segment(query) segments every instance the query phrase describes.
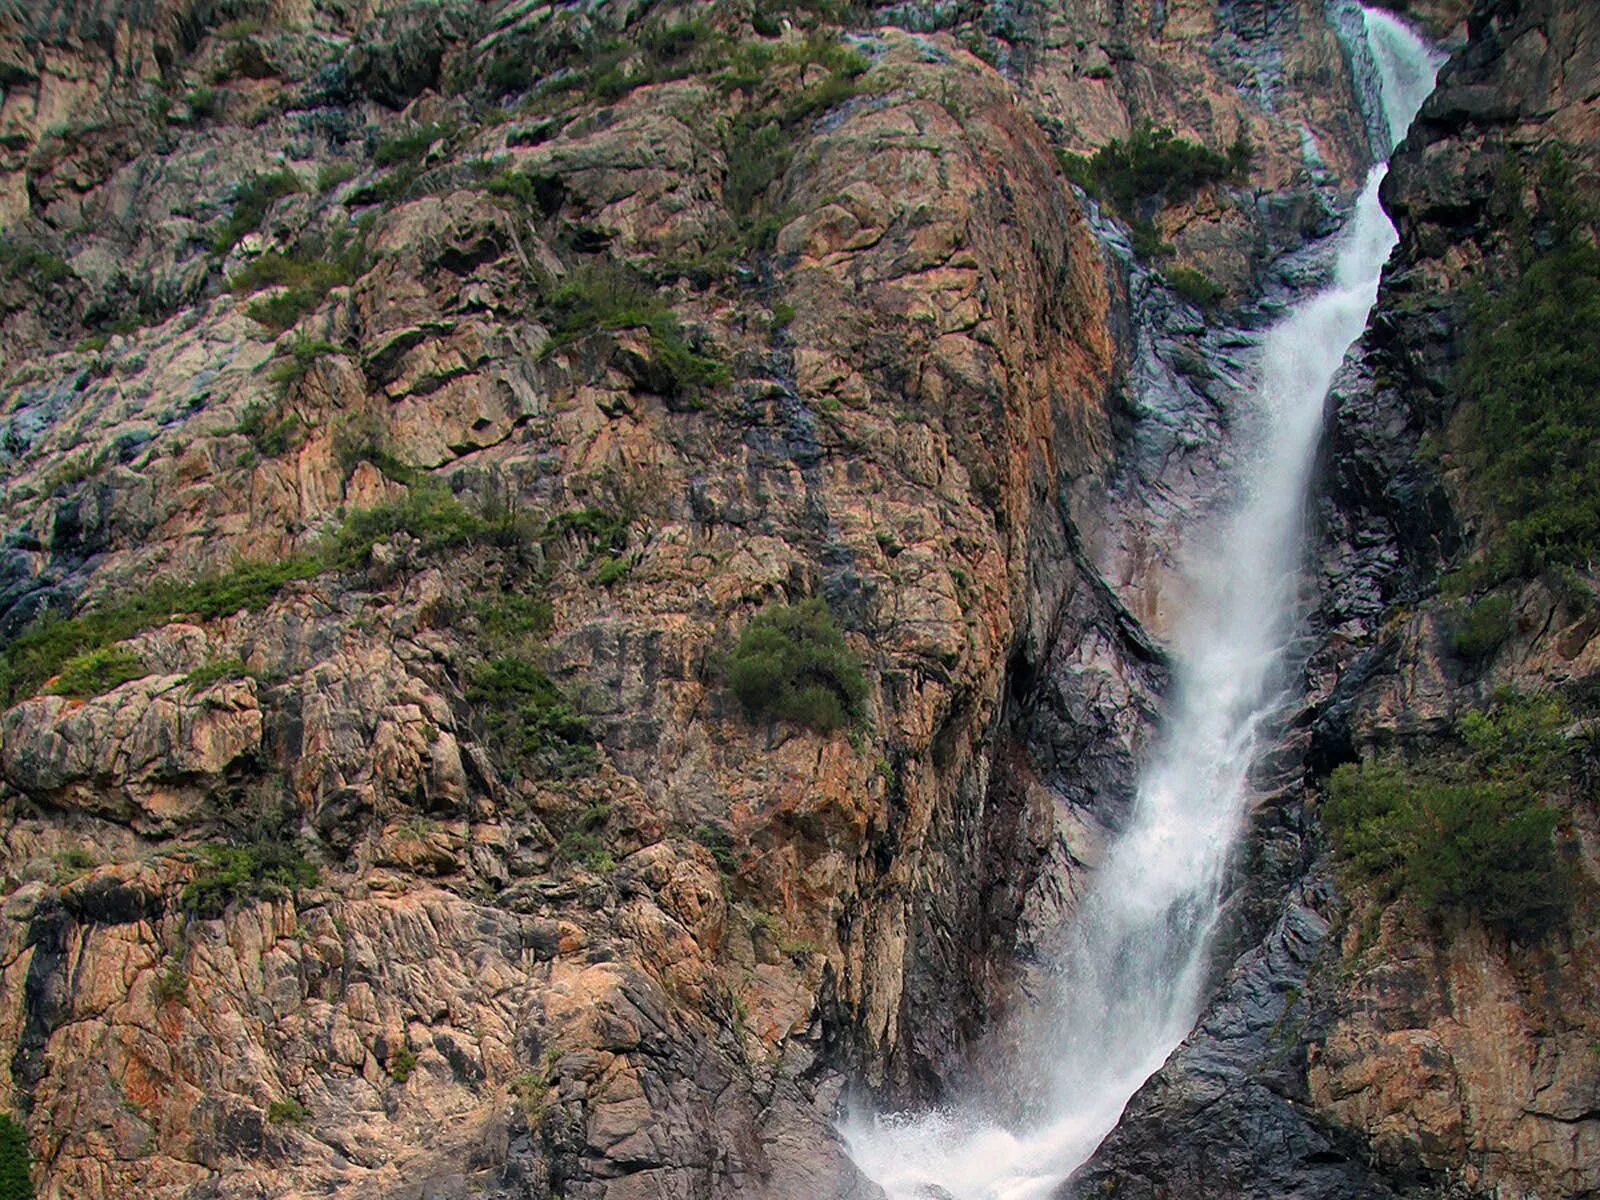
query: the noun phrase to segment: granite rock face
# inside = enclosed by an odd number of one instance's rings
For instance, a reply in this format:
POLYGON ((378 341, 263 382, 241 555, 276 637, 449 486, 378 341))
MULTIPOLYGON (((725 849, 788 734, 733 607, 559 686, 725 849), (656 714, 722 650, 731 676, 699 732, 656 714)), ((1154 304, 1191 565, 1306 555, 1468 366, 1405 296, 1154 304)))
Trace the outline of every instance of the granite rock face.
MULTIPOLYGON (((0 513, 0 637, 14 638, 43 614, 114 613, 162 596, 114 645, 134 674, 103 689, 20 687, 0 717, 0 1102, 26 1121, 42 1197, 869 1197, 832 1128, 847 1088, 896 1104, 940 1096, 1007 1061, 983 1038, 1028 991, 1102 844, 1122 819, 1168 671, 1164 646, 1185 539, 1224 495, 1222 442, 1259 327, 1317 275, 1315 241, 1335 226, 1371 154, 1354 64, 1321 3, 892 6, 838 20, 803 7, 775 22, 724 6, 102 2, 0 14, 0 513), (1147 117, 1222 149, 1243 132, 1256 148, 1249 176, 1151 212, 1162 239, 1224 288, 1220 312, 1184 301, 1064 175, 1057 151, 1086 152, 1147 117), (749 718, 723 682, 723 656, 759 610, 823 596, 869 680, 858 719, 831 732, 749 718), (580 728, 576 748, 510 741, 483 672, 506 658, 538 667, 580 728), (284 571, 246 603, 194 598, 245 563, 284 571)), ((1263 804, 1250 903, 1218 971, 1220 1002, 1158 1090, 1198 1138, 1225 1109, 1235 1138, 1311 1118, 1253 1187, 1305 1170, 1325 1193, 1369 1178, 1364 1145, 1390 1147, 1399 1066, 1353 1079, 1370 1035, 1336 992, 1304 1027, 1326 1032, 1313 1071, 1296 989, 1337 937, 1300 790, 1263 804)), ((1153 1152, 1162 1125, 1134 1114, 1118 1136, 1154 1193, 1208 1178, 1153 1152)), ((1417 518, 1418 580, 1449 522, 1417 518)), ((1366 609, 1347 619, 1352 659, 1373 625, 1366 609)), ((1323 747, 1328 700, 1294 745, 1323 747)), ((1418 15, 1443 32, 1460 14, 1441 3, 1418 15)))
POLYGON ((1316 821, 1316 801, 1331 768, 1384 747, 1407 744, 1420 756, 1466 711, 1489 703, 1499 690, 1581 692, 1594 675, 1594 598, 1535 580, 1517 586, 1508 636, 1487 662, 1467 662, 1450 650, 1450 606, 1435 595, 1440 572, 1471 545, 1473 509, 1452 466, 1423 447, 1450 419, 1473 285, 1502 279, 1512 249, 1504 179, 1513 165, 1531 179, 1557 147, 1580 175, 1594 165, 1595 14, 1579 4, 1480 4, 1469 16, 1462 42, 1395 158, 1381 195, 1402 234, 1369 329, 1334 387, 1319 483, 1318 601, 1311 615, 1305 709, 1289 721, 1244 858, 1240 897, 1289 896, 1267 938, 1232 964, 1197 1029, 1131 1103, 1122 1123, 1067 1190, 1072 1194, 1178 1194, 1191 1189, 1231 1195, 1595 1195, 1596 1088, 1592 898, 1597 870, 1592 798, 1556 796, 1576 892, 1568 920, 1530 941, 1467 922, 1441 926, 1407 904, 1339 894, 1316 821))

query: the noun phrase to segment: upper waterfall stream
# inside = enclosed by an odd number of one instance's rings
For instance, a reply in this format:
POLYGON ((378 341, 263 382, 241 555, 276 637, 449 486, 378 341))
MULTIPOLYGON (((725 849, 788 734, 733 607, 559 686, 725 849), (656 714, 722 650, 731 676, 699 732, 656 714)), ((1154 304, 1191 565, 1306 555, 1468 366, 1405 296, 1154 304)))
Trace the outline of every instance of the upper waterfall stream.
MULTIPOLYGON (((1219 550, 1192 574, 1191 607, 1175 634, 1178 666, 1162 735, 1141 777, 1130 821, 1106 856, 1068 931, 1060 985, 1028 1057, 1044 1075, 1037 1120, 1030 1127, 1012 1130, 960 1109, 859 1121, 844 1130, 855 1163, 895 1200, 1027 1200, 1046 1196, 1090 1156, 1119 1119, 1128 1100, 1187 1034, 1198 1016, 1210 937, 1219 915, 1223 877, 1247 809, 1247 778, 1264 725, 1286 701, 1286 648, 1294 636, 1306 496, 1329 386, 1375 303, 1381 270, 1398 239, 1377 198, 1386 163, 1372 168, 1340 239, 1330 285, 1301 302, 1265 336, 1250 420, 1256 439, 1240 456, 1239 502, 1213 538, 1219 550)), ((1363 10, 1365 41, 1377 70, 1390 147, 1396 146, 1430 89, 1439 63, 1431 48, 1399 21, 1380 11, 1363 10)))

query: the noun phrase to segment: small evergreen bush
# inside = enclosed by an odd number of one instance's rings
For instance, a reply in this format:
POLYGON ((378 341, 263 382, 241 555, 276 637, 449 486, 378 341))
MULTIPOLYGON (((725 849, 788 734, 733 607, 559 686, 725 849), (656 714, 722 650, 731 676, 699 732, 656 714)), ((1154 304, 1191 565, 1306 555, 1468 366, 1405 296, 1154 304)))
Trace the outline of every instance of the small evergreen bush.
POLYGON ((103 694, 126 682, 149 675, 149 668, 135 652, 119 646, 106 646, 77 655, 63 664, 57 676, 45 690, 50 694, 78 698, 87 698, 103 694))
POLYGON ((478 709, 490 740, 508 767, 567 775, 589 769, 595 758, 594 740, 588 728, 543 670, 526 658, 515 655, 497 655, 472 670, 466 697, 478 709))
POLYGON ((200 918, 220 917, 237 900, 278 897, 315 884, 318 877, 316 866, 303 858, 294 844, 279 840, 262 840, 243 846, 209 845, 202 848, 203 866, 182 892, 181 903, 185 911, 200 918))
POLYGON ((35 1195, 30 1176, 31 1158, 25 1128, 10 1115, 0 1113, 0 1200, 34 1200, 35 1195))
POLYGON ((1453 744, 1430 756, 1425 765, 1409 765, 1391 757, 1362 765, 1346 764, 1333 773, 1322 815, 1341 865, 1350 875, 1371 885, 1383 902, 1408 897, 1429 914, 1469 913, 1489 923, 1520 932, 1537 932, 1559 915, 1566 905, 1566 880, 1552 846, 1557 814, 1538 798, 1573 783, 1579 770, 1577 751, 1564 734, 1571 716, 1559 699, 1501 694, 1490 709, 1469 714, 1456 727, 1453 744))
POLYGON ((858 657, 848 648, 825 603, 818 597, 795 604, 767 610, 757 615, 745 628, 725 665, 728 683, 750 717, 791 720, 825 732, 836 729, 858 713, 868 690, 858 657))

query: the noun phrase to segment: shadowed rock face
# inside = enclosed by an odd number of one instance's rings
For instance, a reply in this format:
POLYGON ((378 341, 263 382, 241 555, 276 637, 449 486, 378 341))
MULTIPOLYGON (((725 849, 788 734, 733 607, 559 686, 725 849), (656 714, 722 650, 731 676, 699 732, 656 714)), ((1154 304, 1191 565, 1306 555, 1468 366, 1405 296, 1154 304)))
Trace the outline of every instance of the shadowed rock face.
MULTIPOLYGON (((1 717, 0 1104, 25 1116, 44 1197, 694 1197, 869 1196, 831 1132, 846 1082, 906 1103, 1005 1069, 1005 1049, 972 1044, 1029 986, 1107 832, 1120 821, 1166 673, 1162 642, 1185 535, 1218 499, 1216 444, 1260 325, 1315 273, 1295 251, 1333 225, 1369 154, 1348 64, 1320 3, 990 7, 977 17, 920 6, 862 15, 848 41, 865 69, 830 93, 826 24, 767 38, 722 5, 683 10, 729 41, 770 47, 759 69, 739 77, 646 39, 671 22, 630 5, 103 3, 0 13, 0 356, 0 635, 13 638, 43 611, 101 610, 250 561, 320 554, 352 513, 444 493, 509 527, 447 544, 414 520, 234 611, 160 611, 122 643, 144 673, 97 696, 18 695, 1 717), (1162 237, 1226 288, 1227 320, 1181 301, 1064 182, 1055 151, 1088 151, 1145 116, 1223 148, 1242 130, 1257 147, 1248 186, 1213 187, 1153 214, 1162 237), (811 594, 826 597, 871 683, 863 714, 848 731, 750 721, 721 682, 720 660, 754 612, 811 594), (488 658, 537 660, 598 747, 576 770, 509 753, 474 682, 488 658), (215 874, 206 846, 293 843, 319 879, 197 911, 184 886, 215 874), (271 262, 333 261, 357 246, 279 334, 229 284, 271 262), (624 262, 645 277, 648 305, 563 329, 558 292, 599 262, 624 262), (298 178, 225 239, 250 178, 283 167, 298 178), (725 367, 704 387, 684 383, 685 352, 725 367), (750 152, 769 116, 780 140, 750 152)), ((1304 858, 1299 792, 1264 811, 1247 944, 1195 1067, 1249 1130, 1308 1095, 1299 1049, 1271 1079, 1233 1086, 1301 1009, 1279 988, 1329 943, 1327 886, 1306 884, 1279 920, 1304 858)), ((1351 1181, 1363 1120, 1331 1106, 1346 1131, 1296 1135, 1316 1179, 1351 1181)), ((1164 1165, 1134 1121, 1151 1180, 1204 1179, 1164 1165)))

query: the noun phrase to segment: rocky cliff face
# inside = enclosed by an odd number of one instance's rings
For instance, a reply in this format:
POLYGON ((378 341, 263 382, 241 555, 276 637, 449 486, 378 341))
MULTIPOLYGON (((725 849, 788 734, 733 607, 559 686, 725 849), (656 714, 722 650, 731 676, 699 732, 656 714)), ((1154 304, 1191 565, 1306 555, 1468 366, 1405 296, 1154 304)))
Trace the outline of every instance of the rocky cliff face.
POLYGON ((1564 917, 1541 932, 1431 916, 1409 897, 1384 897, 1331 865, 1314 802, 1327 796, 1327 773, 1340 762, 1400 750, 1416 762, 1450 755, 1459 719, 1519 694, 1571 698, 1558 739, 1571 748, 1586 744, 1594 649, 1594 582, 1582 573, 1505 583, 1511 620, 1489 652, 1462 649, 1463 601, 1438 596, 1439 574, 1472 558, 1488 520, 1460 456, 1439 455, 1461 402, 1460 369, 1476 296, 1501 290, 1515 270, 1517 229, 1548 249, 1543 173, 1555 150, 1583 181, 1595 164, 1592 13, 1564 4, 1482 4, 1393 164, 1382 195, 1402 234, 1367 337, 1335 390, 1323 472, 1316 647, 1308 659, 1308 705, 1287 739, 1284 785, 1258 815, 1254 847, 1281 847, 1285 823, 1306 840, 1280 918, 1263 943, 1233 964, 1201 1026, 1133 1103, 1123 1124, 1074 1182, 1074 1195, 1115 1184, 1119 1194, 1160 1195, 1176 1183, 1239 1195, 1509 1194, 1545 1197, 1593 1196, 1600 1067, 1594 1056, 1594 799, 1588 783, 1561 783, 1543 796, 1558 812, 1559 870, 1572 888, 1564 917))
MULTIPOLYGON (((9 660, 0 744, 6 898, 0 936, 0 1088, 28 1126, 42 1196, 865 1196, 831 1129, 851 1080, 892 1101, 932 1097, 964 1078, 970 1044, 1028 987, 1085 869, 1120 816, 1161 686, 1172 572, 1189 525, 1217 500, 1217 444, 1252 334, 1313 273, 1298 248, 1331 228, 1370 155, 1353 66, 1321 4, 776 7, 103 3, 12 11, 0 29, 0 330, 3 499, 0 631, 17 646, 52 613, 83 654, 9 660), (1207 187, 1148 214, 1159 237, 1220 285, 1228 321, 1179 298, 1069 186, 1058 157, 1125 136, 1145 117, 1224 148, 1242 133, 1256 147, 1248 182, 1207 187), (870 694, 848 730, 750 719, 724 685, 723 657, 758 610, 821 595, 865 666, 870 694)), ((1294 885, 1308 858, 1300 790, 1263 807, 1259 892, 1236 943, 1273 931, 1229 976, 1223 995, 1259 998, 1246 1019, 1214 1014, 1191 1052, 1279 1044, 1287 979, 1312 970, 1337 911, 1325 872, 1294 885)), ((1301 1159, 1346 1188, 1367 1140, 1382 1147, 1402 1070, 1355 1081, 1339 1050, 1389 1033, 1355 1020, 1362 974, 1321 1007, 1315 1072, 1301 1047, 1278 1075, 1223 1083, 1247 1133, 1262 1103, 1321 1112, 1301 1159)), ((1338 618, 1324 677, 1365 650, 1396 587, 1376 554, 1365 609, 1338 618)), ((1402 544, 1411 581, 1428 578, 1445 523, 1402 544)), ((1410 509, 1362 496, 1340 504, 1348 522, 1410 509)), ((1563 113, 1582 75, 1551 83, 1563 113)), ((1471 1136, 1506 1144, 1511 1116, 1471 1136)))

